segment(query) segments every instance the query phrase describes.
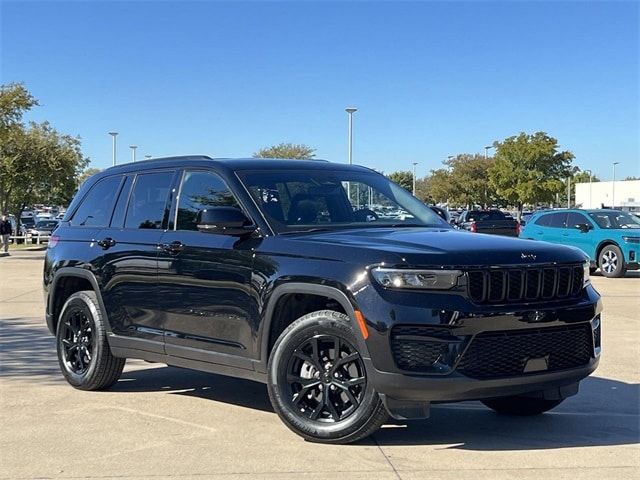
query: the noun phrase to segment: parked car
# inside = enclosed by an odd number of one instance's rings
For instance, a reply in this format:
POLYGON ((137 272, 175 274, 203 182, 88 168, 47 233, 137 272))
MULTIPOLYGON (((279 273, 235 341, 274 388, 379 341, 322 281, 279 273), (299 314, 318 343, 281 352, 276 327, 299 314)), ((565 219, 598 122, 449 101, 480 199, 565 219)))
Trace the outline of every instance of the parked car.
POLYGON ((578 392, 578 383, 596 369, 599 361, 601 300, 589 280, 588 256, 574 248, 502 237, 474 236, 449 227, 439 216, 403 188, 368 168, 315 161, 262 159, 214 160, 207 157, 177 157, 116 166, 93 176, 82 185, 47 248, 44 270, 47 326, 55 336, 61 373, 72 386, 85 390, 103 390, 118 381, 127 357, 266 382, 272 406, 287 427, 308 440, 330 443, 349 443, 370 435, 390 416, 402 420, 428 417, 431 402, 478 400, 499 413, 529 416, 545 412, 578 392), (345 185, 368 192, 369 201, 354 210, 345 185), (372 209, 377 204, 408 213, 406 220, 379 217, 372 209))
POLYGON ((517 237, 519 233, 519 224, 515 219, 498 210, 472 210, 463 212, 458 220, 457 224, 459 228, 473 232, 517 237))
POLYGON ((563 210, 546 211, 536 214, 520 233, 521 238, 539 240, 573 246, 578 248, 587 254, 590 258, 592 274, 599 267, 602 274, 607 277, 622 277, 627 270, 634 270, 639 268, 638 257, 640 253, 640 219, 626 212, 615 210, 594 210, 567 209, 563 210))
POLYGON ((34 227, 35 227, 35 218, 33 215, 27 216, 22 215, 20 219, 20 235, 23 236, 27 235, 28 231, 34 227))
POLYGON ((44 240, 49 238, 53 231, 58 227, 59 221, 57 220, 39 220, 34 226, 34 227, 29 229, 27 233, 32 236, 32 243, 36 243, 38 238, 44 240))

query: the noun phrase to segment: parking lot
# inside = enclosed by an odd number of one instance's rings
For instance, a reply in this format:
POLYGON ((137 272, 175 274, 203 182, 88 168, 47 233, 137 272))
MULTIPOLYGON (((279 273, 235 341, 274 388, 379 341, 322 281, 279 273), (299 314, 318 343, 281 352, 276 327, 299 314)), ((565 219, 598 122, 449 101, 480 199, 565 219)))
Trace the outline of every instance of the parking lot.
POLYGON ((603 358, 595 374, 581 384, 581 391, 552 412, 537 418, 502 418, 476 402, 434 406, 430 420, 387 425, 372 437, 356 445, 334 446, 307 443, 289 431, 276 416, 269 403, 266 387, 258 383, 130 360, 120 381, 108 392, 85 392, 72 389, 59 374, 53 339, 45 326, 41 286, 43 252, 21 251, 0 260, 0 478, 294 478, 343 479, 361 478, 508 479, 559 478, 628 479, 640 477, 640 370, 640 275, 634 271, 621 280, 593 276, 593 282, 604 298, 603 358))

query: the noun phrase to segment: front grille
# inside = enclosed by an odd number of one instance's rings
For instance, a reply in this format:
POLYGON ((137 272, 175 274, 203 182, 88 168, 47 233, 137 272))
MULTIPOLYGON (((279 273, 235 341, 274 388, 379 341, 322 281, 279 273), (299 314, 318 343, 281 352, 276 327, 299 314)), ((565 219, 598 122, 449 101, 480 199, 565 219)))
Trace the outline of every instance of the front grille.
POLYGON ((480 379, 489 379, 522 375, 528 373, 539 373, 556 371, 580 367, 588 363, 593 353, 592 333, 590 324, 580 324, 555 327, 509 331, 482 332, 475 337, 463 355, 456 370, 469 377, 480 379), (534 358, 537 363, 534 370, 527 371, 529 363, 534 358), (539 366, 546 365, 546 369, 539 366))
POLYGON ((468 294, 473 303, 484 304, 493 304, 527 302, 560 299, 578 296, 581 291, 584 280, 584 271, 582 265, 578 266, 531 267, 525 268, 504 268, 473 270, 467 272, 468 288, 468 294))
POLYGON ((448 342, 451 341, 455 342, 459 339, 451 336, 447 330, 443 328, 416 326, 410 326, 402 325, 393 328, 391 334, 391 347, 396 364, 400 369, 413 372, 427 371, 444 355, 448 352, 448 342))

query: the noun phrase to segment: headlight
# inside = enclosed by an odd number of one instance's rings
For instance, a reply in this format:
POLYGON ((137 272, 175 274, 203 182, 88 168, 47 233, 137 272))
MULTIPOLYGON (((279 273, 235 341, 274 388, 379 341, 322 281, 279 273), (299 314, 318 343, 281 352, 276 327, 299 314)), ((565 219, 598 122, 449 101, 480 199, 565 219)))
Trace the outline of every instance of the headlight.
POLYGON ((591 266, 590 261, 586 261, 583 265, 583 271, 584 269, 583 278, 583 287, 589 284, 590 282, 590 270, 591 266))
POLYGON ((374 268, 371 272, 374 279, 381 285, 387 288, 410 289, 425 289, 444 290, 449 289, 457 285, 458 278, 462 275, 462 272, 457 270, 412 270, 402 269, 374 268))
POLYGON ((623 240, 627 243, 638 244, 640 244, 640 237, 622 236, 623 240))

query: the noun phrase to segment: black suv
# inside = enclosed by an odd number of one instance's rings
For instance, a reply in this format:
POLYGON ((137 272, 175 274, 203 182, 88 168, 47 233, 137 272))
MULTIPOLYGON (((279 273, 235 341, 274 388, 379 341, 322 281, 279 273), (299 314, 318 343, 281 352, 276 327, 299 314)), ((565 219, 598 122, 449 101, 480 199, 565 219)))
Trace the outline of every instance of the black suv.
POLYGON ((575 248, 456 230, 402 188, 368 168, 317 161, 180 157, 146 161, 109 168, 84 183, 50 240, 44 270, 47 327, 55 334, 61 371, 71 385, 84 390, 106 389, 117 381, 128 357, 265 382, 274 408, 285 424, 306 440, 347 444, 373 433, 390 415, 397 419, 428 418, 430 403, 476 399, 500 413, 530 416, 547 411, 578 391, 578 382, 595 370, 600 354, 600 297, 589 282, 589 259, 575 248))

